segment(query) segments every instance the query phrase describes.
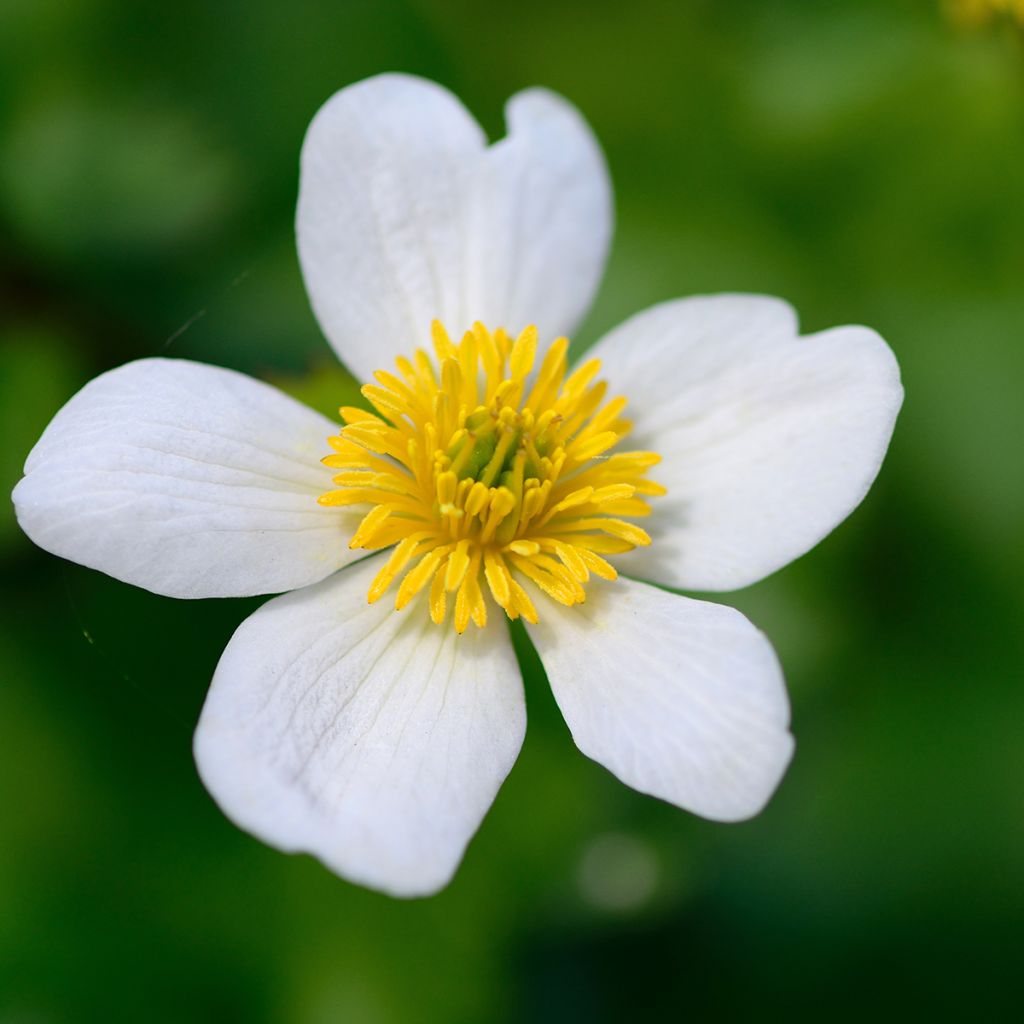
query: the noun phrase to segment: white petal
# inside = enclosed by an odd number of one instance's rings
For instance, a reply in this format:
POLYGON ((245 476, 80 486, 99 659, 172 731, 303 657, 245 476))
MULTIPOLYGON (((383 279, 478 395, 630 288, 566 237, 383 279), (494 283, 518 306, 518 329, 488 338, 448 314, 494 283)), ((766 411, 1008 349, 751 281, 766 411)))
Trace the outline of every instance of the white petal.
POLYGON ((585 121, 573 106, 552 92, 535 88, 514 95, 505 108, 509 135, 488 150, 477 183, 471 238, 471 286, 466 301, 465 316, 517 329, 530 323, 536 324, 543 339, 572 334, 590 306, 601 277, 611 239, 613 215, 611 188, 601 151, 585 121))
POLYGON ((528 627, 556 698, 579 749, 631 786, 712 820, 742 820, 759 812, 775 789, 791 758, 794 743, 788 731, 789 707, 780 668, 768 640, 735 609, 678 596, 621 577, 614 584, 591 586, 585 603, 570 609, 543 598, 539 624, 528 627))
POLYGON ((331 487, 331 472, 319 464, 338 426, 270 386, 236 372, 184 360, 146 359, 116 368, 91 381, 57 413, 28 457, 24 476, 13 495, 20 525, 33 541, 48 551, 162 595, 187 598, 240 596, 278 592, 314 583, 359 555, 346 546, 359 517, 317 505, 316 498, 331 487))
POLYGON ((312 853, 340 876, 400 896, 426 895, 446 885, 519 752, 525 731, 525 705, 518 667, 503 622, 457 636, 451 626, 434 626, 420 601, 397 613, 387 597, 370 606, 365 593, 382 560, 372 557, 313 587, 270 601, 241 625, 222 656, 196 733, 195 754, 202 779, 225 813, 240 826, 279 849, 312 853))
POLYGON ((783 301, 757 296, 723 295, 666 302, 632 318, 601 340, 591 353, 601 359, 613 392, 626 395, 635 428, 628 447, 657 451, 664 459, 651 475, 669 489, 667 497, 653 499, 654 513, 647 523, 654 544, 623 556, 618 566, 631 574, 687 589, 728 590, 754 583, 811 549, 859 505, 879 471, 903 397, 897 363, 887 344, 869 328, 848 326, 799 338, 795 312, 783 301))
POLYGON ((363 379, 428 341, 431 321, 439 317, 456 337, 476 320, 515 331, 533 322, 545 340, 572 331, 590 303, 602 271, 611 231, 611 192, 603 159, 589 128, 571 104, 544 90, 530 90, 513 97, 506 108, 509 136, 488 149, 482 130, 454 96, 436 84, 407 75, 386 74, 360 82, 335 94, 314 117, 303 145, 297 223, 299 255, 311 302, 326 336, 350 370, 363 379))

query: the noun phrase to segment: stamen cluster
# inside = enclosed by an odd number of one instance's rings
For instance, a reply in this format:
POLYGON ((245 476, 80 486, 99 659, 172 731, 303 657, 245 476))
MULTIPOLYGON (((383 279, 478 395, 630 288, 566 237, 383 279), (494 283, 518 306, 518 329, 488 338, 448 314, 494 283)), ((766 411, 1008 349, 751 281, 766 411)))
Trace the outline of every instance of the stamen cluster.
POLYGON ((395 605, 399 610, 428 585, 430 617, 439 624, 446 620, 449 594, 454 594, 454 627, 461 634, 472 620, 480 628, 487 622, 486 591, 510 618, 537 622, 536 608, 517 577, 525 577, 565 606, 581 603, 590 574, 612 581, 618 574, 604 557, 651 543, 646 531, 620 517, 643 517, 651 511, 646 499, 666 492, 643 474, 660 460, 654 452, 610 452, 632 426, 621 414, 627 402, 621 396, 605 402, 607 383, 596 381, 600 360, 587 361, 567 377, 567 338, 554 341, 531 380, 537 349, 537 329, 528 326, 514 342, 502 328, 492 332, 477 322, 456 346, 438 321, 431 326, 436 362, 423 349, 397 360, 398 376, 382 370, 361 390, 378 414, 346 406, 339 411, 346 425, 329 442, 335 452, 322 461, 341 472, 333 478, 337 488, 318 499, 327 506, 371 506, 349 543, 352 549, 394 549, 371 585, 368 600, 377 601, 400 576, 395 605))

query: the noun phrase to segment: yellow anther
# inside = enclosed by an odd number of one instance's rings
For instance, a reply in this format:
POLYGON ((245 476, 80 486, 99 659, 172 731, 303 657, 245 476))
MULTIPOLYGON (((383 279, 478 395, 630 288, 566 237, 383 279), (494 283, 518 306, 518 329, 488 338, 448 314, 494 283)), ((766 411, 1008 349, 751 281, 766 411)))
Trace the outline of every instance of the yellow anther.
POLYGON ((536 353, 538 337, 536 327, 530 325, 521 332, 514 345, 509 359, 510 367, 510 375, 513 379, 520 380, 526 376, 532 368, 536 353))
POLYGON ((435 319, 431 325, 431 335, 438 361, 442 363, 453 355, 455 350, 447 331, 444 326, 440 321, 435 319))
POLYGON ((578 549, 572 545, 556 541, 553 545, 555 552, 568 570, 581 582, 586 582, 589 578, 589 571, 586 563, 579 553, 578 549))
POLYGON ((601 454, 618 442, 619 436, 613 431, 605 431, 581 444, 574 446, 572 453, 572 460, 577 463, 583 463, 601 454))
POLYGON ((526 621, 535 624, 538 622, 538 616, 535 607, 527 594, 519 583, 512 579, 510 583, 513 606, 515 608, 517 615, 521 615, 526 621))
POLYGON ((520 555, 531 556, 537 554, 540 550, 540 546, 538 542, 534 540, 518 540, 508 544, 508 550, 520 555))
POLYGON ((499 606, 506 609, 511 599, 511 579, 500 555, 491 548, 487 548, 484 552, 485 575, 491 592, 499 606))
POLYGON ((424 556, 415 568, 410 571, 403 579, 398 591, 395 604, 396 609, 400 610, 424 587, 443 556, 443 549, 437 549, 424 556))
POLYGON ((349 543, 350 549, 356 549, 368 546, 392 511, 389 505, 376 505, 363 519, 349 543))
POLYGON ((438 624, 444 623, 446 612, 445 567, 439 565, 435 572, 429 595, 429 604, 431 620, 438 624))
POLYGON ((445 471, 438 474, 436 478, 435 485, 436 495, 438 503, 442 506, 451 505, 454 501, 458 482, 456 474, 451 471, 445 471))
POLYGON ((450 592, 455 590, 461 583, 469 567, 470 562, 469 541, 464 539, 458 542, 454 551, 448 559, 445 581, 445 589, 450 592))
POLYGON ((551 513, 556 514, 561 511, 583 504, 589 501, 594 491, 593 487, 588 486, 572 492, 564 499, 552 507, 551 513))
POLYGON ((370 421, 375 423, 379 423, 378 417, 371 413, 363 409, 356 407, 344 406, 339 408, 339 413, 344 422, 347 424, 370 421))
POLYGON ((612 565, 592 551, 585 548, 573 546, 576 553, 591 572, 600 577, 607 580, 617 580, 618 574, 612 565))
POLYGON ((600 370, 601 364, 600 359, 591 359, 576 369, 564 382, 559 402, 566 404, 572 399, 578 397, 600 370))
POLYGON ((395 548, 385 564, 378 573, 371 585, 368 595, 369 602, 374 603, 387 590, 394 578, 408 562, 412 557, 414 551, 422 536, 414 534, 403 539, 395 548))
POLYGON ((490 490, 484 483, 477 481, 473 485, 466 499, 465 506, 465 511, 467 515, 475 517, 479 516, 488 503, 490 496, 490 490))

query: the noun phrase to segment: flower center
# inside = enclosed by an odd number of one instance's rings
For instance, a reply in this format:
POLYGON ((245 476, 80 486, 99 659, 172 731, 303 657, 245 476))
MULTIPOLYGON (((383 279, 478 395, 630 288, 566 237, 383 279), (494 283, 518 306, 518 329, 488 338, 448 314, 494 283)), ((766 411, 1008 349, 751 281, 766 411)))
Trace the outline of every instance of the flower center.
POLYGON ((628 432, 632 424, 620 416, 627 402, 621 396, 605 402, 606 382, 595 380, 601 362, 591 359, 566 377, 568 340, 555 340, 531 379, 537 348, 537 329, 528 326, 514 342, 502 328, 492 332, 477 322, 456 346, 438 321, 431 326, 436 362, 423 350, 396 361, 399 376, 380 370, 362 392, 379 414, 345 406, 339 411, 346 425, 329 442, 335 452, 322 461, 341 472, 333 478, 337 488, 319 497, 327 506, 371 506, 349 543, 352 549, 394 549, 371 585, 368 600, 377 601, 400 576, 395 605, 399 610, 428 585, 430 617, 439 624, 446 620, 450 595, 454 595, 454 627, 461 634, 472 620, 480 628, 487 622, 487 593, 510 619, 537 621, 536 608, 520 582, 524 577, 565 606, 581 603, 591 574, 612 581, 618 574, 605 558, 651 542, 647 532, 623 518, 649 515, 648 498, 666 492, 643 474, 661 458, 652 452, 609 452, 628 432))

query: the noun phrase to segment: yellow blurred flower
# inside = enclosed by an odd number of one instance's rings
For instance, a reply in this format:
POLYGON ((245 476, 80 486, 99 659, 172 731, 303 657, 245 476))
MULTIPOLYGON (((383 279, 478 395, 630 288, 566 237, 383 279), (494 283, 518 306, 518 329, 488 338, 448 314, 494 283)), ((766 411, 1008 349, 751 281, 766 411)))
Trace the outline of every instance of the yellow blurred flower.
POLYGON ((1000 21, 1009 21, 1024 29, 1024 0, 945 0, 944 6, 950 19, 956 23, 968 27, 979 27, 992 25, 1000 21))

